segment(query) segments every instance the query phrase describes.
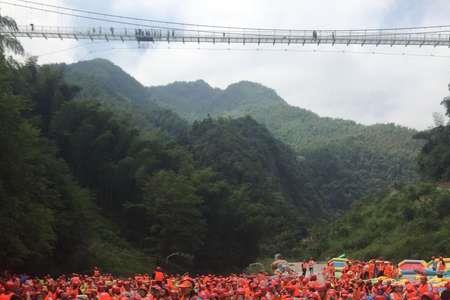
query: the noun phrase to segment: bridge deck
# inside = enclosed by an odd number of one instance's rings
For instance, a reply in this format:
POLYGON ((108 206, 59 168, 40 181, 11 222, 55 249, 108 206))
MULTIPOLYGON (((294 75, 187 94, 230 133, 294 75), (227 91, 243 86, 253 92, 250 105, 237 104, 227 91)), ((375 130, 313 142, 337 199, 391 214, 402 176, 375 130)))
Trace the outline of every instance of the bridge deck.
POLYGON ((450 29, 446 28, 420 29, 413 30, 409 29, 354 30, 243 30, 204 30, 184 29, 132 28, 98 27, 63 27, 37 26, 31 25, 19 26, 19 31, 0 30, 0 34, 7 34, 17 37, 40 38, 48 39, 50 38, 84 40, 91 40, 153 42, 195 43, 258 44, 331 44, 350 45, 357 44, 362 46, 366 45, 413 46, 443 46, 450 47, 450 29))

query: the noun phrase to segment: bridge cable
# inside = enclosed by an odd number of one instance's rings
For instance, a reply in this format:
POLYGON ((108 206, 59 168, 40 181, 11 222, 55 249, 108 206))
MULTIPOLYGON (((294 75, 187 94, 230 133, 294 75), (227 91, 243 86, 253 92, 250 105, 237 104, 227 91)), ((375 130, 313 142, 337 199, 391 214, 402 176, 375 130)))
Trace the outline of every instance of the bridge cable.
MULTIPOLYGON (((169 21, 165 21, 153 19, 149 19, 133 17, 121 15, 103 13, 90 10, 72 8, 63 6, 52 5, 34 1, 26 0, 15 0, 17 1, 25 3, 71 11, 116 18, 132 20, 175 25, 200 27, 222 29, 252 30, 267 31, 283 31, 287 30, 294 31, 305 31, 298 29, 264 28, 248 27, 224 26, 201 24, 189 23, 169 21)), ((450 28, 450 25, 430 25, 432 26, 412 27, 384 28, 373 28, 344 30, 347 31, 361 31, 365 30, 370 31, 380 31, 403 30, 425 29, 442 28, 450 28)), ((18 4, 7 3, 0 1, 6 4, 19 6, 31 9, 45 10, 42 8, 26 6, 22 6, 18 4)), ((178 29, 180 28, 164 27, 158 27, 156 28, 173 29, 178 29)), ((69 16, 82 17, 86 17, 88 16, 71 15, 69 16)), ((109 20, 106 22, 121 22, 114 20, 109 20)), ((138 25, 135 23, 131 23, 128 25, 138 25)), ((66 13, 51 11, 57 13, 66 14, 66 13)), ((331 30, 334 31, 344 31, 341 29, 339 30, 331 30)))

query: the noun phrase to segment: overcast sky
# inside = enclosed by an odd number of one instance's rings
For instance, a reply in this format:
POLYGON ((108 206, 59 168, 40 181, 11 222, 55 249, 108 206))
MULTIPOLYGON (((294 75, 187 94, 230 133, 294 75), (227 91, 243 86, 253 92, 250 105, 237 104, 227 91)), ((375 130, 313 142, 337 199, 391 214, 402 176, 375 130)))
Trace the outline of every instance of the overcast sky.
MULTIPOLYGON (((366 124, 393 122, 410 127, 422 129, 432 125, 432 112, 444 112, 439 101, 448 94, 447 84, 450 80, 450 58, 365 54, 280 51, 247 51, 257 46, 245 46, 246 51, 211 50, 211 45, 190 45, 186 46, 161 44, 155 49, 136 49, 136 44, 131 43, 127 45, 50 40, 22 40, 30 54, 40 55, 40 63, 57 62, 71 62, 99 57, 109 59, 146 85, 159 85, 177 81, 187 81, 203 79, 213 86, 224 88, 231 83, 241 80, 256 81, 274 89, 290 104, 311 110, 320 115, 354 120, 366 124)), ((450 0, 337 0, 333 1, 305 0, 93 0, 39 0, 46 3, 132 16, 195 23, 236 26, 297 28, 302 29, 329 29, 399 27, 450 24, 450 0)), ((1 12, 17 18, 19 23, 30 23, 46 25, 66 25, 83 24, 81 20, 10 7, 0 4, 1 12)), ((293 49, 318 50, 382 51, 396 53, 450 55, 450 48, 378 47, 334 47, 322 45, 302 48, 289 46, 293 49)), ((224 45, 216 47, 224 50, 224 45)))

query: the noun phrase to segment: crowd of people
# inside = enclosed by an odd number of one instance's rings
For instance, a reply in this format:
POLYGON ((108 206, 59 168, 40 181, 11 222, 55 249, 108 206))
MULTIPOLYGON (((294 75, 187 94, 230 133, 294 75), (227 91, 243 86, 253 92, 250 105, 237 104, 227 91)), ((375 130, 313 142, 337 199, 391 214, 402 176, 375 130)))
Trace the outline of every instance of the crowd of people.
MULTIPOLYGON (((389 261, 379 260, 374 259, 367 262, 357 261, 355 260, 347 262, 343 270, 344 277, 351 273, 351 276, 360 279, 371 279, 380 277, 397 278, 401 275, 398 266, 389 261)), ((324 270, 324 274, 328 277, 333 277, 336 270, 333 265, 334 264, 328 263, 324 270)))
POLYGON ((64 275, 54 278, 50 276, 34 277, 4 273, 0 278, 0 300, 179 300, 292 300, 296 299, 329 300, 450 300, 450 281, 443 280, 441 284, 435 286, 429 282, 426 276, 421 276, 416 280, 396 280, 398 273, 389 269, 390 264, 385 264, 381 267, 380 262, 372 261, 367 262, 351 261, 337 277, 329 265, 323 270, 323 274, 314 274, 314 262, 310 260, 312 264, 310 274, 304 275, 300 272, 271 275, 262 272, 254 275, 231 275, 227 276, 207 275, 192 277, 188 274, 180 275, 167 275, 159 266, 151 275, 141 274, 128 278, 117 278, 109 274, 103 274, 96 268, 91 275, 72 274, 68 276, 64 275))

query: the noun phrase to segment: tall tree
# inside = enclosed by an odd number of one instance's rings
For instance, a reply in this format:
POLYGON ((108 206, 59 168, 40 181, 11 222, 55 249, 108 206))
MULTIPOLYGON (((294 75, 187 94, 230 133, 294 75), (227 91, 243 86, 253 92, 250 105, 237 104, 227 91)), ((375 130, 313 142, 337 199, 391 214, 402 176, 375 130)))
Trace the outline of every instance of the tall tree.
POLYGON ((175 252, 180 252, 192 254, 203 245, 203 240, 206 229, 204 221, 201 214, 200 208, 202 204, 202 199, 195 192, 195 188, 188 176, 176 173, 172 171, 161 171, 146 180, 144 190, 145 198, 144 203, 148 211, 148 218, 152 221, 146 239, 151 242, 151 246, 157 249, 159 254, 165 257, 175 252))
MULTIPOLYGON (((439 181, 450 181, 450 125, 445 125, 445 120, 433 128, 419 133, 415 135, 415 138, 424 140, 425 144, 419 154, 417 159, 420 173, 424 178, 439 181)), ((450 116, 450 96, 444 98, 441 104, 445 107, 447 116, 450 116)))
MULTIPOLYGON (((0 34, 0 56, 3 56, 6 50, 12 51, 13 53, 22 55, 24 53, 24 49, 20 42, 11 34, 0 34)), ((14 32, 18 31, 18 27, 14 19, 7 16, 0 15, 0 29, 3 31, 7 31, 14 32)))

